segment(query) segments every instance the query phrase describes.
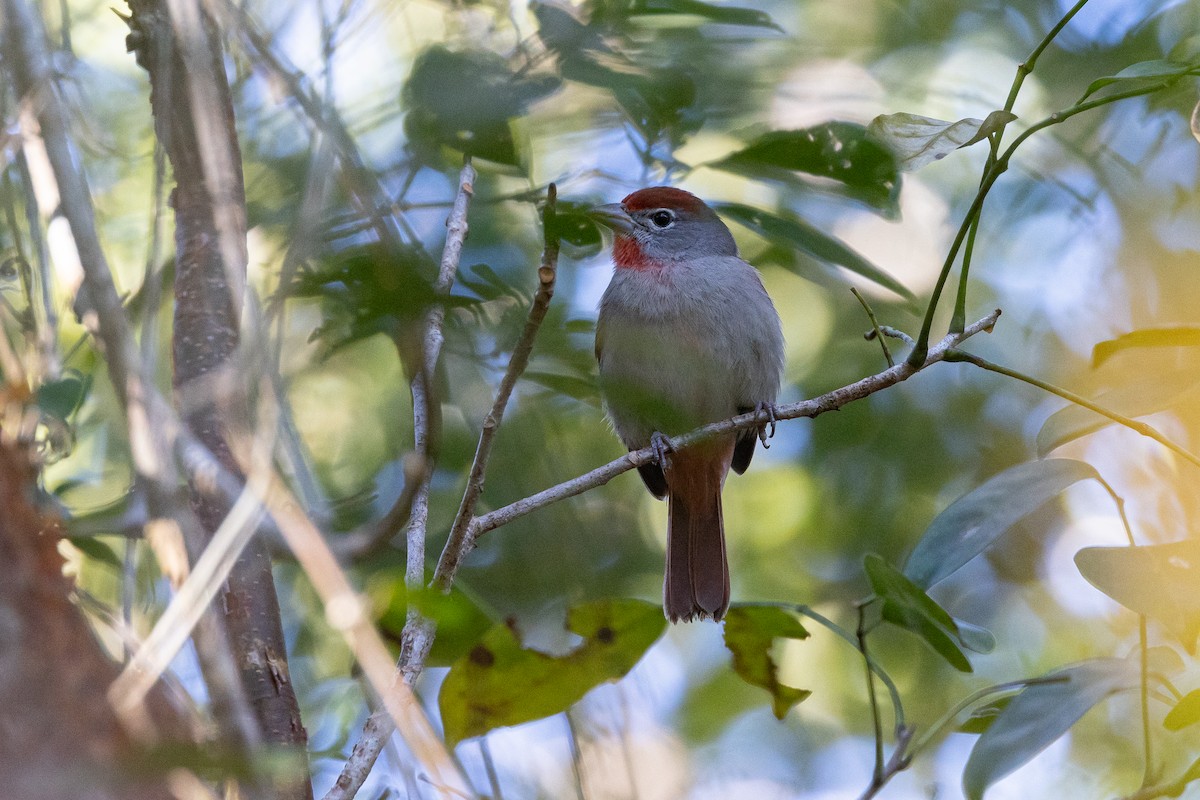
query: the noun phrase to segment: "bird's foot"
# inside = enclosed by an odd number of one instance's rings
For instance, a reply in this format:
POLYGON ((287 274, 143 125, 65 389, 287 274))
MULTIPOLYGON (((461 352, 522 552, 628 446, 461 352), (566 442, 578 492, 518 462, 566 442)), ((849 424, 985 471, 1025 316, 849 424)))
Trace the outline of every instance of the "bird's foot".
POLYGON ((773 438, 776 432, 777 416, 777 410, 776 405, 772 402, 761 402, 755 405, 755 413, 766 413, 768 422, 758 429, 758 434, 760 441, 765 449, 769 448, 768 439, 773 438))
POLYGON ((650 446, 654 451, 658 463, 661 469, 665 471, 669 468, 670 464, 669 454, 673 449, 667 436, 660 432, 656 431, 651 434, 650 446))

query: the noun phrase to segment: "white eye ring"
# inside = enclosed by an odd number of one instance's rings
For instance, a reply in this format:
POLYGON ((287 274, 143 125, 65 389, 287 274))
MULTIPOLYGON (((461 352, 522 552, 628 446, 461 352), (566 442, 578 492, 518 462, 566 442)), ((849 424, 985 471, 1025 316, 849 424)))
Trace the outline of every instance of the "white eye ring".
POLYGON ((657 209, 648 216, 649 221, 657 228, 662 229, 668 228, 675 222, 675 214, 667 209, 657 209))

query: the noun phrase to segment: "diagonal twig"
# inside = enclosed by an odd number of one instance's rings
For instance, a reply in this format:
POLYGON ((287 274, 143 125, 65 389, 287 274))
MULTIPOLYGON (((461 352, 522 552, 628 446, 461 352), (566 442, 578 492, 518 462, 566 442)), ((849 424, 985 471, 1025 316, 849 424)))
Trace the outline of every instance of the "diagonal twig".
POLYGON ((515 346, 491 409, 484 419, 478 444, 462 500, 434 576, 434 585, 448 591, 453 574, 444 570, 443 566, 460 561, 462 556, 471 546, 468 531, 475 518, 474 512, 483 489, 485 474, 493 443, 509 399, 517 381, 526 369, 537 333, 547 313, 554 291, 560 242, 557 234, 556 215, 557 190, 554 183, 548 186, 546 202, 543 212, 544 249, 541 263, 538 270, 539 286, 530 309, 522 334, 515 346))
MULTIPOLYGON (((370 548, 380 541, 386 541, 407 521, 406 585, 412 590, 423 589, 425 578, 425 543, 428 519, 428 503, 436 436, 432 379, 443 341, 444 303, 438 302, 432 306, 427 317, 422 362, 411 386, 414 418, 414 445, 421 461, 417 476, 410 476, 407 464, 405 490, 365 545, 370 548)), ((351 800, 366 779, 395 726, 385 708, 372 713, 334 785, 323 800, 351 800)), ((439 296, 446 296, 454 282, 468 229, 467 215, 476 173, 468 156, 459 175, 458 190, 447 223, 448 230, 435 289, 439 296)), ((402 637, 399 671, 406 689, 413 686, 421 668, 413 672, 408 669, 415 653, 426 654, 433 641, 433 625, 410 605, 402 637)))
MULTIPOLYGON (((777 420, 815 417, 825 412, 837 410, 850 403, 902 382, 918 372, 942 360, 963 341, 981 332, 990 332, 1001 312, 996 310, 957 333, 949 334, 929 350, 923 363, 915 367, 906 361, 878 373, 811 399, 778 407, 775 414, 777 420)), ((476 518, 468 530, 468 545, 472 544, 477 537, 546 506, 604 484, 621 474, 643 464, 653 462, 657 456, 653 447, 647 447, 629 453, 574 479, 569 480, 476 518)), ((735 431, 753 428, 768 422, 766 411, 743 414, 705 426, 670 440, 670 448, 679 450, 700 440, 735 431)), ((439 565, 438 570, 442 584, 451 582, 466 552, 462 552, 458 558, 439 565)))

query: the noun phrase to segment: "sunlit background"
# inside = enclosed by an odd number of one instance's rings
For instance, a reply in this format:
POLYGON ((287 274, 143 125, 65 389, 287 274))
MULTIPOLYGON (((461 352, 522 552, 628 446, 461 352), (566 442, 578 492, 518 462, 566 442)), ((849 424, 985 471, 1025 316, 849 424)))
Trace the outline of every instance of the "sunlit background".
MULTIPOLYGON (((745 2, 777 27, 678 14, 628 16, 604 0, 571 10, 605 63, 661 85, 660 107, 639 123, 613 90, 569 76, 551 41, 546 4, 404 0, 250 2, 242 5, 288 69, 342 116, 413 242, 437 258, 461 156, 427 139, 415 114, 414 65, 433 48, 486 53, 526 82, 527 102, 511 122, 513 159, 475 159, 479 171, 457 296, 467 301, 449 312, 443 365, 445 444, 432 489, 429 554, 436 557, 457 506, 479 428, 534 289, 542 236, 536 204, 550 180, 570 204, 609 203, 642 186, 670 182, 706 198, 796 215, 846 243, 909 289, 916 302, 730 223, 744 257, 759 266, 784 323, 788 349, 782 401, 812 397, 886 366, 851 286, 860 288, 882 323, 915 334, 932 285, 981 175, 987 144, 972 146, 905 177, 892 213, 848 196, 830 181, 750 178, 711 166, 763 133, 904 111, 946 120, 984 116, 1003 105, 1017 66, 1070 5, 1062 0, 985 0, 745 2)), ((1023 146, 987 201, 975 246, 967 302, 968 322, 1002 308, 996 331, 970 340, 968 351, 1092 398, 1108 398, 1186 446, 1198 428, 1195 348, 1134 349, 1093 366, 1093 346, 1132 330, 1193 324, 1200 297, 1200 147, 1188 128, 1197 85, 1187 79, 1168 91, 1107 106, 1041 132, 1023 146)), ((505 798, 856 798, 871 780, 873 737, 861 660, 854 647, 814 624, 811 638, 778 646, 782 681, 814 694, 777 722, 766 694, 735 676, 717 624, 676 625, 624 680, 595 689, 567 714, 495 732, 456 749, 478 788, 490 758, 505 798)), ((853 631, 856 601, 870 594, 861 561, 870 552, 899 565, 938 511, 997 472, 1038 456, 1038 432, 1066 402, 1031 386, 963 364, 940 364, 910 381, 818 419, 785 422, 745 476, 731 476, 724 497, 734 600, 804 603, 853 631)), ((873 653, 898 684, 910 722, 925 729, 971 691, 1095 656, 1127 656, 1138 648, 1138 618, 1086 583, 1072 561, 1079 548, 1127 542, 1111 497, 1089 481, 1029 515, 989 551, 930 592, 956 617, 990 629, 998 643, 991 655, 971 654, 974 674, 957 673, 913 635, 884 626, 872 634, 873 653)), ((277 306, 281 370, 312 475, 310 511, 332 538, 387 510, 404 480, 399 460, 412 446, 412 413, 403 363, 381 325, 355 325, 337 298, 314 291, 277 306)), ((661 596, 665 508, 632 475, 488 533, 465 564, 456 584, 493 621, 511 620, 529 643, 555 653, 571 648, 565 609, 587 599, 661 596)), ((496 508, 620 456, 596 394, 592 323, 612 266, 595 241, 564 246, 554 304, 498 438, 482 504, 496 508)), ((251 282, 265 299, 274 293, 299 225, 318 236, 299 259, 314 275, 372 239, 287 85, 233 32, 226 39, 249 198, 251 282), (306 192, 324 196, 316 220, 300 217, 306 192)), ((125 27, 104 2, 77 0, 45 7, 55 36, 70 35, 60 63, 110 262, 123 292, 136 296, 145 271, 153 214, 153 142, 145 75, 124 51, 125 27)), ((1197 57, 1200 3, 1092 0, 1048 49, 1020 91, 1012 133, 1073 103, 1093 80, 1140 61, 1197 57)), ((333 782, 366 717, 363 687, 301 570, 283 560, 276 569, 319 797, 333 782)), ((1137 697, 1127 693, 1097 707, 1069 734, 988 793, 988 798, 1098 797, 1134 791, 1142 773, 1137 697)), ((1199 515, 1195 467, 1130 430, 1110 425, 1053 451, 1092 463, 1124 500, 1139 544, 1182 541, 1199 515)), ((97 355, 84 345, 65 364, 96 381, 74 420, 74 446, 45 472, 45 484, 69 513, 98 530, 119 516, 129 483, 127 447, 97 355)), ((974 734, 951 733, 887 786, 885 798, 956 797, 974 734)), ((377 603, 386 632, 398 638, 405 553, 398 545, 353 565, 353 576, 377 603)), ((386 751, 360 798, 427 796, 400 740, 386 751)), ((148 630, 170 592, 140 547, 135 619, 148 630)), ((119 607, 120 570, 77 554, 85 589, 119 607)), ((1166 629, 1151 621, 1150 640, 1183 656, 1182 691, 1198 686, 1196 664, 1166 629)), ((1169 764, 1188 758, 1187 735, 1159 732, 1157 754, 1169 764)), ((423 677, 419 689, 435 721, 442 660, 423 677)), ((176 664, 185 685, 202 691, 187 653, 176 664)), ((933 331, 944 333, 956 287, 953 280, 933 331)), ((432 93, 453 109, 453 75, 432 93)), ((65 313, 63 341, 83 335, 65 313)))

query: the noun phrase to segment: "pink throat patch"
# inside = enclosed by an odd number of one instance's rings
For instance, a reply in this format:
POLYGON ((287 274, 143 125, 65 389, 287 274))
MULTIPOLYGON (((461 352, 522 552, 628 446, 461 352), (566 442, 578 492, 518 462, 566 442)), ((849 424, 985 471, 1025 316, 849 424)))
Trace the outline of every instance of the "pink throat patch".
POLYGON ((631 269, 637 271, 654 270, 661 269, 665 262, 645 256, 637 241, 633 237, 619 235, 614 239, 613 255, 614 265, 619 269, 631 269))

